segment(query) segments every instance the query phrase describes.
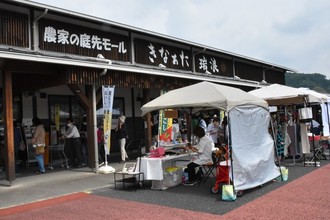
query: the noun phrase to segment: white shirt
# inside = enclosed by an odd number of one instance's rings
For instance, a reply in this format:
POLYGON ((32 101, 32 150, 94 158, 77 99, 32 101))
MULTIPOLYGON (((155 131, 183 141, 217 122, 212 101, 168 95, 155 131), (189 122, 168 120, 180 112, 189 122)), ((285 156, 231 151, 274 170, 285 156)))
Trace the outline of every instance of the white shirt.
POLYGON ((199 154, 191 161, 199 165, 207 164, 208 163, 213 162, 212 159, 212 144, 210 140, 205 136, 200 139, 198 144, 197 145, 198 150, 197 154, 199 154))
POLYGON ((215 126, 212 122, 212 124, 209 124, 207 130, 208 135, 210 140, 215 144, 218 142, 218 138, 219 126, 215 126))
POLYGON ((203 128, 205 131, 206 133, 207 127, 206 123, 204 119, 201 119, 199 122, 199 126, 203 128))
POLYGON ((79 138, 80 136, 79 132, 76 126, 74 125, 70 125, 72 126, 68 128, 65 133, 65 137, 68 138, 79 138))

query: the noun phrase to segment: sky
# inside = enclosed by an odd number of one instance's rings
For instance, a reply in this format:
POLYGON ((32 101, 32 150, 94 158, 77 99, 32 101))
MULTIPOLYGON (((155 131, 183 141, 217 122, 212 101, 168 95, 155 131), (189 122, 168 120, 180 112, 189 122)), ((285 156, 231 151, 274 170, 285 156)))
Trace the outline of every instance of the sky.
POLYGON ((163 34, 200 44, 219 49, 293 69, 301 73, 320 73, 330 79, 330 0, 324 0, 238 0, 149 0, 32 0, 34 1, 93 16, 163 34))

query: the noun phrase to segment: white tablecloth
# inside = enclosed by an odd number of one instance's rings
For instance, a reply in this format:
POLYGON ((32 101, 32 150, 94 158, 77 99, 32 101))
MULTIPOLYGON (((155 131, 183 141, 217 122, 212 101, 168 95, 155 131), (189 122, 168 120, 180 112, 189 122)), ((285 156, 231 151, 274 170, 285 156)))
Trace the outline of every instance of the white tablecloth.
POLYGON ((147 180, 163 180, 163 177, 164 171, 167 167, 176 165, 172 163, 178 160, 189 160, 190 160, 190 154, 183 154, 179 155, 167 156, 160 158, 154 158, 142 157, 141 160, 141 164, 140 171, 144 173, 144 178, 147 180))

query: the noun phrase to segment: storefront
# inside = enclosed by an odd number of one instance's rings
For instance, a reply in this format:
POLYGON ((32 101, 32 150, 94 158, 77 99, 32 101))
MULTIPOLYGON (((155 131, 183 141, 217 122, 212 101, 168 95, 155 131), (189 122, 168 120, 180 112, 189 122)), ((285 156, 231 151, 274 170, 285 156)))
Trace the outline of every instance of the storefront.
MULTIPOLYGON (((102 104, 101 85, 115 85, 114 119, 123 114, 127 116, 127 123, 130 128, 129 135, 135 140, 145 139, 149 144, 151 140, 150 115, 142 119, 140 109, 143 104, 160 95, 162 90, 169 90, 192 84, 201 81, 208 81, 241 88, 246 91, 261 87, 267 83, 285 83, 285 71, 295 71, 281 66, 194 43, 121 24, 107 20, 73 12, 51 6, 20 0, 0 2, 0 69, 2 77, 1 89, 2 111, 2 121, 4 129, 4 145, 7 170, 6 176, 9 181, 15 180, 13 136, 13 119, 20 120, 26 120, 37 116, 49 124, 54 124, 59 131, 65 124, 65 120, 70 117, 79 123, 86 114, 87 124, 89 157, 89 165, 92 169, 95 165, 94 144, 95 126, 92 119, 95 114, 94 105, 99 109, 102 104)), ((111 152, 118 151, 114 143, 111 152)))

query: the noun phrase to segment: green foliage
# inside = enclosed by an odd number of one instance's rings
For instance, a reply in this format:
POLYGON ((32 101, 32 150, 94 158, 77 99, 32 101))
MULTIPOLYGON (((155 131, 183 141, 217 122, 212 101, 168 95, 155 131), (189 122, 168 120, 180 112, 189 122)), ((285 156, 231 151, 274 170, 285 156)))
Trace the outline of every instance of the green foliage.
POLYGON ((289 86, 297 88, 301 87, 305 87, 318 92, 330 94, 330 80, 326 79, 326 76, 318 73, 309 74, 297 73, 286 73, 285 77, 286 85, 289 86))

